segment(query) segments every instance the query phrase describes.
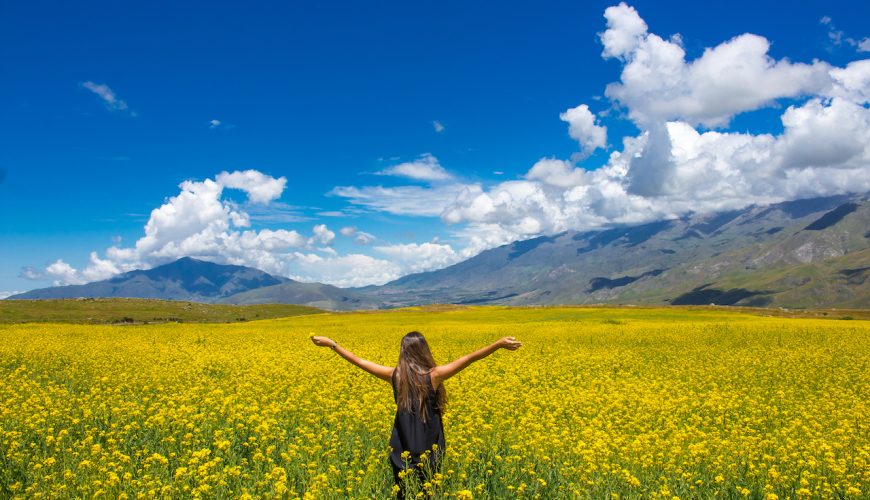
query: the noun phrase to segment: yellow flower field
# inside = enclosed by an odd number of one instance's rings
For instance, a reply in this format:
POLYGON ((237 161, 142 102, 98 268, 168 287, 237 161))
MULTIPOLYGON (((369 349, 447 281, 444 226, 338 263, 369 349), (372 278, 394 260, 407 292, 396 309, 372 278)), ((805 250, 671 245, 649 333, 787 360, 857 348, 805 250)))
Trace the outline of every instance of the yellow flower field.
POLYGON ((519 352, 500 351, 447 382, 448 406, 444 421, 448 448, 440 475, 422 487, 421 496, 468 498, 674 497, 705 498, 868 497, 870 488, 870 323, 857 321, 770 318, 713 310, 550 308, 450 308, 438 311, 415 309, 373 313, 327 314, 227 325, 184 325, 107 326, 39 324, 0 327, 0 497, 312 497, 390 497, 393 482, 387 458, 389 433, 394 410, 390 385, 363 373, 328 349, 312 346, 309 333, 330 336, 362 357, 393 366, 402 334, 415 328, 427 336, 438 362, 442 362, 510 334, 525 342, 519 352))

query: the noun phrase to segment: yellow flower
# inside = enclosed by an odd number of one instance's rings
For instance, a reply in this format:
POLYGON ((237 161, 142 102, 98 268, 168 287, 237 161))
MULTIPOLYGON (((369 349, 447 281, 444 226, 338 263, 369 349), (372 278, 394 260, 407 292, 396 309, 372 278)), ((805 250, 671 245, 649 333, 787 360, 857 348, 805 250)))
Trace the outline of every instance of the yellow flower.
POLYGON ((870 443, 859 425, 867 410, 859 389, 870 384, 870 322, 772 318, 720 309, 560 308, 475 307, 332 314, 224 325, 183 323, 121 326, 77 324, 0 324, 0 442, 4 464, 31 476, 6 485, 15 498, 117 497, 124 493, 133 498, 294 498, 382 498, 399 492, 389 479, 389 431, 396 409, 389 386, 338 359, 328 360, 312 348, 304 332, 344 338, 353 352, 381 365, 394 366, 401 336, 411 325, 425 333, 437 361, 444 363, 506 334, 522 338, 527 346, 515 352, 499 352, 444 383, 449 398, 442 415, 448 448, 432 448, 428 462, 399 475, 408 486, 407 497, 456 498, 491 495, 490 491, 529 498, 606 498, 727 496, 731 484, 736 495, 765 497, 792 490, 795 497, 863 497, 870 443), (442 468, 431 470, 436 451, 442 468))

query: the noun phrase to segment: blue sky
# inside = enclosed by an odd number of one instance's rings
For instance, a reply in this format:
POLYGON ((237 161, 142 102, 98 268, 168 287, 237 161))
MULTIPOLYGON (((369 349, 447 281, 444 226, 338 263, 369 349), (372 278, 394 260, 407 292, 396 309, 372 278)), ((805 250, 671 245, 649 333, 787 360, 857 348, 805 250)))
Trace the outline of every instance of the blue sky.
POLYGON ((87 281, 132 268, 156 265, 185 254, 254 266, 291 277, 349 285, 380 283, 410 272, 442 267, 508 241, 569 229, 584 229, 863 188, 868 168, 867 66, 870 7, 866 2, 798 2, 783 10, 780 2, 633 2, 605 13, 615 2, 479 3, 369 3, 91 2, 33 2, 6 2, 0 12, 2 57, 0 147, 0 292, 87 281), (830 122, 850 124, 850 131, 806 152, 806 140, 830 122), (203 183, 227 171, 219 194, 193 186, 188 205, 177 199, 181 182, 203 183), (760 168, 745 163, 747 154, 770 168, 762 182, 752 176, 760 168))

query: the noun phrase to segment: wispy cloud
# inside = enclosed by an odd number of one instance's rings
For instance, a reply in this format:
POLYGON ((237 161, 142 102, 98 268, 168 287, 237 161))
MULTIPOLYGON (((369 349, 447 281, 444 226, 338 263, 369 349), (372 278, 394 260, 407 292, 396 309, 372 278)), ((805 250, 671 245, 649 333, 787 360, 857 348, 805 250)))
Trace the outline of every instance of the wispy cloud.
POLYGON ((226 130, 226 131, 234 129, 235 125, 215 118, 208 121, 208 126, 209 130, 226 130))
POLYGON ((432 125, 436 133, 441 133, 445 131, 445 127, 440 121, 436 120, 432 121, 432 125))
POLYGON ((46 276, 45 272, 31 266, 27 266, 22 268, 19 273, 18 277, 21 278, 36 281, 45 280, 46 276))
POLYGON ((373 186, 337 186, 329 194, 346 198, 355 205, 396 215, 424 216, 437 217, 448 207, 467 186, 461 184, 448 184, 430 187, 416 186, 399 186, 395 187, 373 186))
POLYGON ((304 207, 296 206, 281 202, 273 202, 268 204, 256 203, 245 204, 243 208, 252 221, 268 223, 287 223, 306 222, 314 219, 306 215, 303 212, 304 207))
POLYGON ((135 112, 129 109, 127 102, 117 97, 114 91, 107 84, 99 84, 92 81, 87 81, 81 84, 82 88, 86 89, 99 97, 106 107, 108 109, 112 111, 123 111, 128 113, 132 116, 138 116, 135 112))
MULTIPOLYGON (((338 210, 325 210, 316 212, 316 216, 327 217, 332 217, 353 218, 363 216, 371 213, 371 211, 362 207, 348 206, 338 210)), ((335 193, 327 193, 327 195, 331 195, 335 193)))
POLYGON ((823 16, 819 21, 820 23, 828 28, 828 38, 833 46, 839 46, 846 45, 854 48, 859 52, 870 52, 870 38, 866 37, 860 40, 848 36, 844 31, 837 29, 831 17, 827 16, 823 16))
POLYGON ((422 155, 414 161, 402 163, 388 167, 376 173, 378 175, 396 176, 425 181, 443 181, 452 179, 454 177, 442 167, 437 158, 427 153, 422 155))
POLYGON ((340 232, 343 236, 354 239, 355 243, 362 245, 367 245, 371 243, 376 240, 375 236, 369 233, 359 230, 353 226, 347 226, 340 229, 340 232))

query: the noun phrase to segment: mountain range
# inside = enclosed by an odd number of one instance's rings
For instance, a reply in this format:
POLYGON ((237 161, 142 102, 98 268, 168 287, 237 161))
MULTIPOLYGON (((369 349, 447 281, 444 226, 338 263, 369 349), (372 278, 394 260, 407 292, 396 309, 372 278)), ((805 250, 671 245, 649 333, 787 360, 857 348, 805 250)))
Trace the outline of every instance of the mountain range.
POLYGON ((487 251, 473 258, 441 270, 407 276, 380 287, 369 287, 363 290, 391 306, 430 302, 477 304, 482 303, 513 305, 614 303, 625 304, 703 304, 800 307, 870 307, 870 209, 867 195, 818 198, 655 222, 629 227, 616 227, 597 231, 569 232, 521 241, 487 251))
POLYGON ((708 304, 810 308, 819 307, 870 308, 870 196, 863 194, 807 199, 742 209, 590 231, 571 231, 519 241, 483 252, 467 260, 439 270, 409 275, 381 286, 343 289, 319 283, 303 283, 242 266, 228 266, 187 258, 145 271, 131 271, 103 281, 82 285, 46 288, 10 297, 16 299, 87 297, 141 297, 238 304, 295 303, 335 310, 367 309, 441 303, 522 305, 611 303, 616 304, 708 304))

